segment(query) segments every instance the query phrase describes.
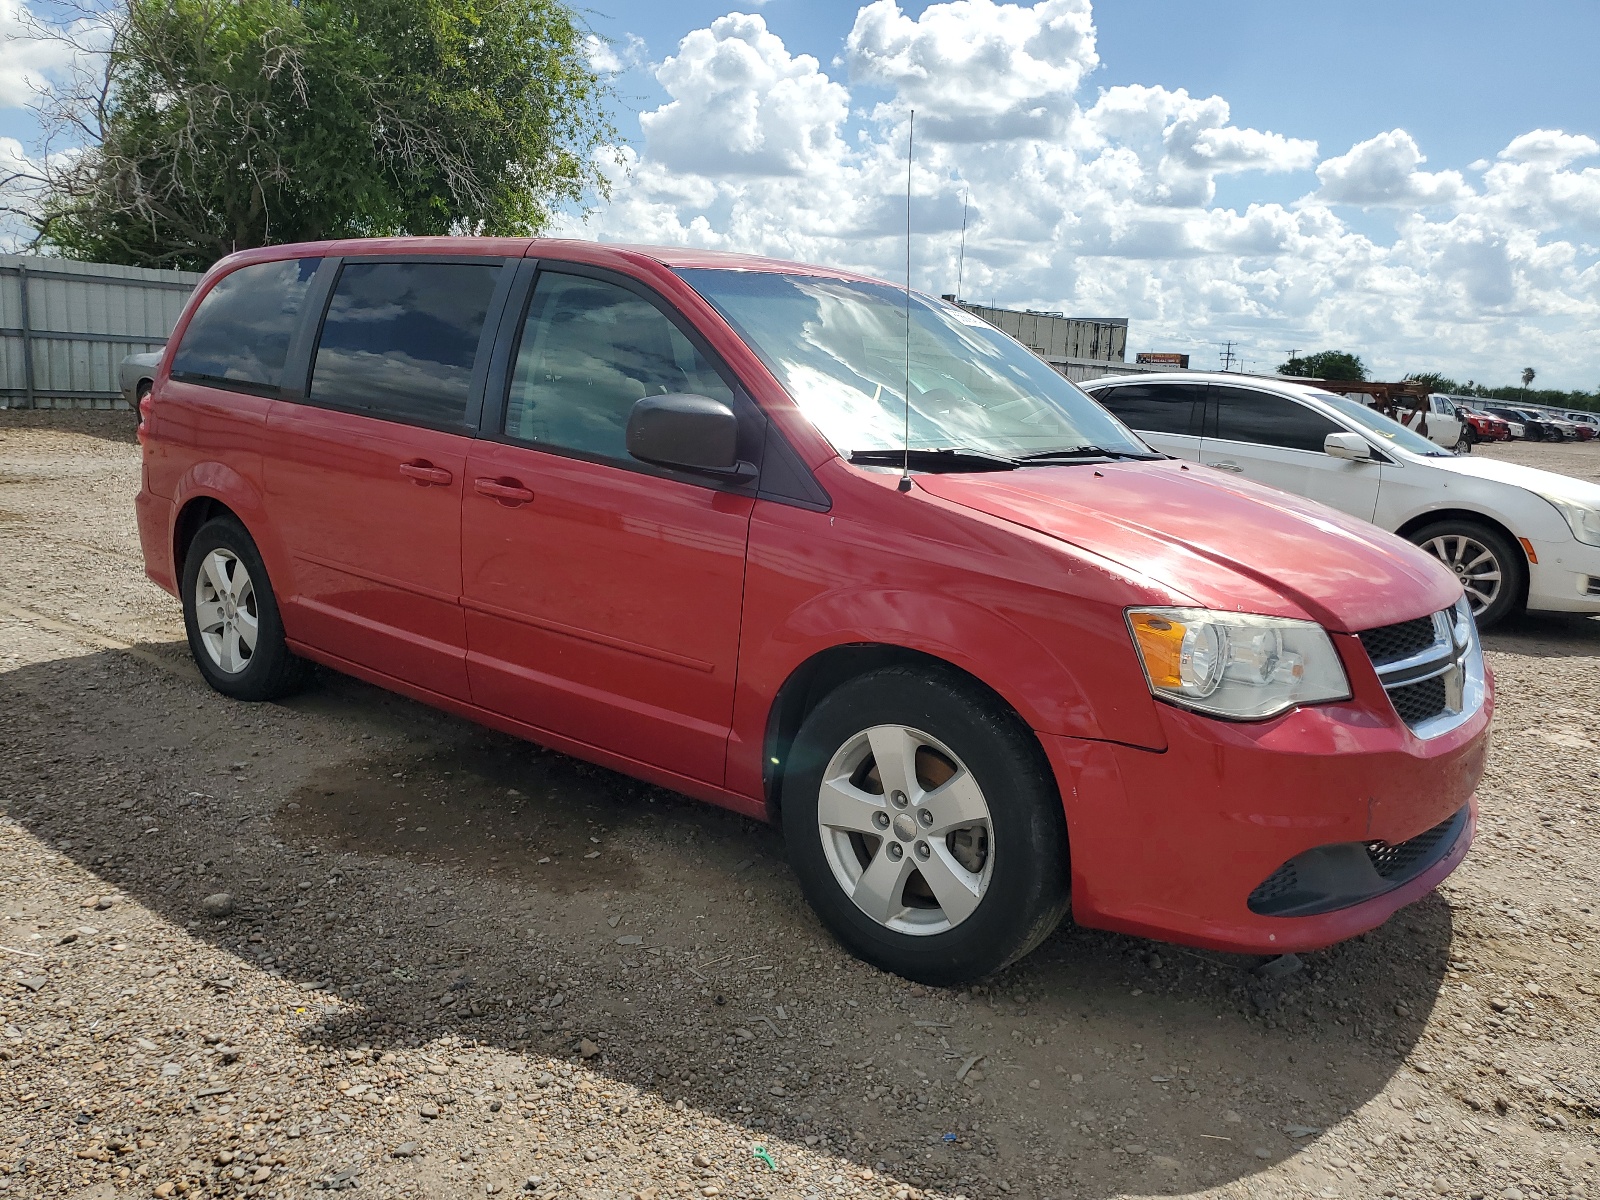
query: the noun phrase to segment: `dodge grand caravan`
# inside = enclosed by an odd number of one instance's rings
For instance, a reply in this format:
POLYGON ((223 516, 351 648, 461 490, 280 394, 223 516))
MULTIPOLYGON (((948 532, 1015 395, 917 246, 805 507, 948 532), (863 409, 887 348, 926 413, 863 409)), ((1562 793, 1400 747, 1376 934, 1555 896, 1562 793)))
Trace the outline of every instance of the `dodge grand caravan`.
POLYGON ((211 687, 240 701, 284 696, 315 661, 490 726, 782 826, 793 867, 818 914, 857 955, 928 983, 973 978, 1028 953, 1070 909, 1077 923, 1225 950, 1277 953, 1321 947, 1374 927, 1453 871, 1472 840, 1493 698, 1471 611, 1452 573, 1410 544, 1333 510, 1159 454, 1023 347, 958 308, 842 271, 728 255, 555 241, 416 239, 287 246, 232 255, 206 275, 177 325, 144 406, 139 526, 149 576, 181 599, 192 654, 211 687))

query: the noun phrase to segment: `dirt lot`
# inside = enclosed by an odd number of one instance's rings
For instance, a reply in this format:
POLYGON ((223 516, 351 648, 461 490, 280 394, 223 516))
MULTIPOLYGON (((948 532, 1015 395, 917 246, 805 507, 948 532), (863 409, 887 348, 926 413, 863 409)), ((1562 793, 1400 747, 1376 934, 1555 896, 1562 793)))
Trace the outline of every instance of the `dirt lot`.
MULTIPOLYGON (((1488 639, 1501 699, 1478 846, 1446 887, 1376 931, 1269 980, 1244 960, 1064 927, 1037 955, 978 988, 926 992, 842 955, 802 904, 773 831, 458 721, 330 673, 286 705, 240 706, 207 691, 185 657, 177 604, 142 578, 130 503, 140 469, 126 414, 0 414, 0 1197, 283 1196, 357 1188, 357 1196, 802 1197, 1423 1196, 1600 1197, 1600 848, 1600 620, 1528 619, 1488 639)), ((1600 478, 1600 445, 1491 451, 1600 478)))

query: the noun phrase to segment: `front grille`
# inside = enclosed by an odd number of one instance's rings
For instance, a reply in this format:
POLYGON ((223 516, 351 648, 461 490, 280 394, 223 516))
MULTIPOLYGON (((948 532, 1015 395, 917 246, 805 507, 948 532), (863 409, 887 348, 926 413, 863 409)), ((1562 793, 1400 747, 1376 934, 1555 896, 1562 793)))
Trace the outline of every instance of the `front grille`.
POLYGON ((1456 725, 1447 719, 1454 716, 1466 718, 1469 689, 1476 698, 1475 639, 1471 626, 1462 624, 1454 610, 1447 609, 1433 615, 1365 631, 1358 635, 1395 710, 1407 726, 1428 738, 1456 725))
POLYGON ((1422 722, 1445 713, 1448 709, 1447 694, 1443 677, 1437 677, 1416 683, 1398 686, 1389 690, 1388 694, 1397 712, 1407 725, 1414 727, 1422 722))
POLYGON ((1587 577, 1587 594, 1591 596, 1600 596, 1600 577, 1592 576, 1587 577))
POLYGON ((1418 863, 1430 863, 1436 858, 1434 852, 1445 838, 1451 834, 1462 819, 1462 814, 1458 812, 1416 837, 1400 843, 1368 842, 1366 846, 1367 856, 1380 877, 1391 882, 1403 882, 1419 873, 1418 863))
POLYGON ((1358 635, 1374 665, 1378 667, 1410 657, 1427 649, 1435 643, 1436 633, 1433 617, 1428 616, 1363 632, 1358 635))

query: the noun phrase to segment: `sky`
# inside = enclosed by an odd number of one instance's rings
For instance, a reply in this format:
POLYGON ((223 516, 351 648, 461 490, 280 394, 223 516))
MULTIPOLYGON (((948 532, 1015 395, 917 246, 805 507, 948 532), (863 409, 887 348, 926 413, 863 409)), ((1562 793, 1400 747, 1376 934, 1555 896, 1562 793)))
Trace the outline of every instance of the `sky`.
MULTIPOLYGON (((563 217, 559 232, 580 237, 704 246, 828 263, 899 279, 905 267, 907 113, 917 111, 911 242, 914 285, 978 302, 1130 319, 1131 350, 1189 351, 1194 367, 1213 367, 1226 341, 1251 369, 1270 369, 1293 351, 1340 348, 1361 354, 1380 379, 1428 369, 1484 383, 1508 383, 1533 365, 1543 386, 1600 389, 1600 107, 1593 90, 1592 48, 1600 42, 1600 4, 1590 0, 1288 3, 1283 0, 1039 0, 1035 3, 784 0, 750 2, 587 0, 594 61, 614 77, 618 134, 611 200, 563 217)), ((21 0, 0 0, 0 158, 29 152, 26 83, 62 66, 28 58, 9 37, 21 0)))

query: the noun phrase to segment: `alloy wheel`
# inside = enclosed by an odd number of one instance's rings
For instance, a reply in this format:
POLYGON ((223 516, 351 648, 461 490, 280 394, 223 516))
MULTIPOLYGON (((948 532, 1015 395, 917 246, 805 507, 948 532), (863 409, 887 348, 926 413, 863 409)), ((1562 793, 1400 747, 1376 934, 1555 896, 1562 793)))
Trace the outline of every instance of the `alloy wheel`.
POLYGON ((988 804, 974 776, 950 749, 926 733, 904 725, 881 725, 856 734, 833 755, 824 774, 817 811, 818 833, 837 884, 859 909, 884 928, 914 936, 944 933, 965 921, 980 904, 992 878, 994 858, 993 825, 988 804))
POLYGON ((239 674, 248 667, 254 654, 259 632, 259 614, 254 586, 244 562, 230 550, 218 547, 207 554, 196 577, 194 605, 201 642, 212 662, 218 669, 229 674, 239 674))
POLYGON ((1496 601, 1504 585, 1502 565, 1491 549, 1473 537, 1462 534, 1442 534, 1426 541, 1421 545, 1454 572, 1463 587, 1475 615, 1480 615, 1496 601))

